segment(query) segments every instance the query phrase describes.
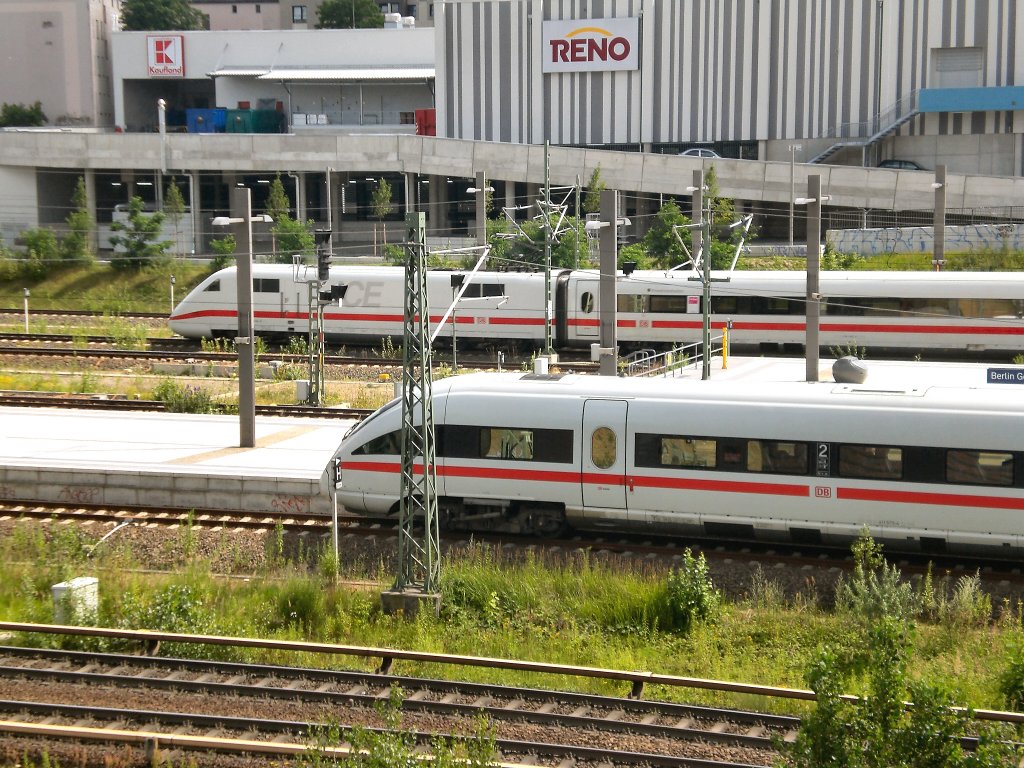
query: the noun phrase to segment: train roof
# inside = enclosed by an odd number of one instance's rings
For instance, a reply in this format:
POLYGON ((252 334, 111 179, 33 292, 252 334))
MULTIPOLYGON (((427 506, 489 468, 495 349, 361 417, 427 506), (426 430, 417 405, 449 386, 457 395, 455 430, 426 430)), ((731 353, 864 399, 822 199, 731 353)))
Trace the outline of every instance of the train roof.
MULTIPOLYGON (((609 377, 576 374, 482 373, 447 378, 434 383, 434 396, 448 393, 479 393, 516 396, 539 396, 576 399, 599 398, 642 400, 719 402, 723 401, 766 405, 849 406, 876 408, 914 408, 999 414, 1016 419, 1024 419, 1024 386, 1012 384, 985 384, 984 371, 976 370, 977 384, 968 384, 963 378, 929 381, 923 377, 910 379, 888 376, 869 377, 864 384, 839 383, 834 380, 814 382, 774 379, 765 375, 749 379, 721 377, 704 381, 682 378, 643 378, 609 377)), ((1024 366, 1011 366, 1013 370, 1024 372, 1024 366)))

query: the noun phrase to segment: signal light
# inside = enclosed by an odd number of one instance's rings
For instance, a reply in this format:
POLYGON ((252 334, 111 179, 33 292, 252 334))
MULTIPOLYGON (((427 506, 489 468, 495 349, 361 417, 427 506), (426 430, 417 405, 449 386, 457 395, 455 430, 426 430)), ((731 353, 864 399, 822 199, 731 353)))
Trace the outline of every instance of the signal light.
POLYGON ((330 255, 324 251, 320 251, 317 255, 318 280, 321 282, 327 282, 330 277, 330 255))

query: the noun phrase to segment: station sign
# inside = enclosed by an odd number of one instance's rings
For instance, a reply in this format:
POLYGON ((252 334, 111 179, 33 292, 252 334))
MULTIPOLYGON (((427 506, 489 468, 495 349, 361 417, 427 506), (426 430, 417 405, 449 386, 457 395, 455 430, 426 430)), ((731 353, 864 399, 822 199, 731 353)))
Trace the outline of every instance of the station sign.
POLYGON ((542 69, 543 73, 639 70, 640 57, 639 18, 612 18, 608 19, 584 19, 549 21, 543 22, 542 35, 542 69))
POLYGON ((184 53, 184 35, 152 35, 147 37, 147 53, 148 73, 149 77, 174 77, 183 78, 185 74, 184 53))
POLYGON ((987 368, 987 383, 1010 384, 1015 384, 1024 385, 1024 368, 987 368))

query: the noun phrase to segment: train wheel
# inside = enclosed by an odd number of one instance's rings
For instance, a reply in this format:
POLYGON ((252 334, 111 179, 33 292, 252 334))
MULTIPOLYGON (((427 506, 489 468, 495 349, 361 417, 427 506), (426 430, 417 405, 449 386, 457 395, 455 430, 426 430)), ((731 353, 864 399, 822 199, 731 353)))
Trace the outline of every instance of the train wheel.
POLYGON ((562 535, 568 530, 564 510, 559 506, 532 506, 526 509, 526 533, 532 534, 542 538, 556 538, 562 535))

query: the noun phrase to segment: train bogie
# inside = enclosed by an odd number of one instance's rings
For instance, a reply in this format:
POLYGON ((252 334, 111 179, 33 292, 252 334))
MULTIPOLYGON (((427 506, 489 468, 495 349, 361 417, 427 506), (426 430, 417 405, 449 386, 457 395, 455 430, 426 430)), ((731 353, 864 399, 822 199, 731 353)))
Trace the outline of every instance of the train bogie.
MULTIPOLYGON (((603 377, 483 375, 448 378, 435 384, 434 402, 437 436, 437 489, 442 522, 451 527, 555 535, 567 524, 582 529, 682 533, 809 542, 847 542, 867 527, 875 537, 901 549, 993 549, 1024 552, 1024 462, 1022 396, 1008 387, 979 390, 937 387, 887 392, 852 385, 767 384, 633 380, 603 377)), ((338 497, 349 509, 379 512, 393 510, 398 498, 400 410, 396 404, 347 435, 341 449, 343 482, 338 497)))

